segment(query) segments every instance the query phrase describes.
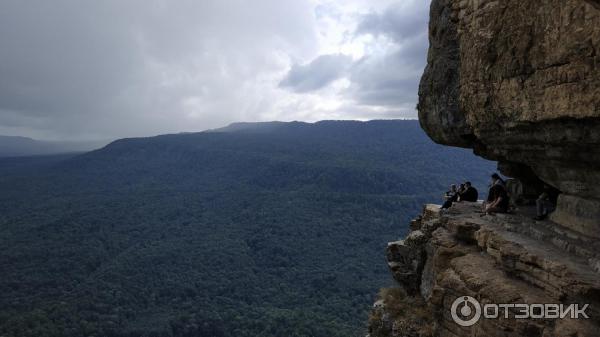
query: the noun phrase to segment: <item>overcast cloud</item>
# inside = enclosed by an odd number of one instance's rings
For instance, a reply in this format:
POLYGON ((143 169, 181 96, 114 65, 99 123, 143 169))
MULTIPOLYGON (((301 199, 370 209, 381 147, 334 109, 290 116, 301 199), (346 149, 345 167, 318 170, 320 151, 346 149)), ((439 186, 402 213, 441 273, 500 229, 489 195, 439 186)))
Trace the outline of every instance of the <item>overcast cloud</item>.
POLYGON ((333 55, 321 55, 306 65, 300 65, 294 64, 284 79, 280 83, 280 87, 287 88, 299 93, 315 91, 325 87, 334 81, 346 75, 346 71, 352 62, 352 57, 344 54, 337 54, 333 55))
POLYGON ((0 4, 0 134, 28 136, 45 139, 106 139, 208 129, 239 121, 404 118, 416 118, 417 84, 426 60, 428 0, 389 1, 385 0, 255 0, 126 0, 85 1, 73 0, 3 0, 0 4))

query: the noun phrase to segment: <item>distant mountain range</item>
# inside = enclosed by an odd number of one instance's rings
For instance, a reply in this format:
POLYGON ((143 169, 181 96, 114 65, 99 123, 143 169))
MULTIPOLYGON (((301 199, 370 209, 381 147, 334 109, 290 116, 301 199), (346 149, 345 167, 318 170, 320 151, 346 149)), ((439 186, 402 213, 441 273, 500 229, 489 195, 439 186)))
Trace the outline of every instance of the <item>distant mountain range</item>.
POLYGON ((79 152, 85 152, 99 148, 107 144, 109 141, 89 141, 73 142, 45 141, 31 139, 31 138, 15 136, 4 136, 0 135, 0 157, 24 156, 57 154, 79 152))
POLYGON ((379 287, 391 281, 383 253, 387 241, 394 241, 406 232, 409 219, 420 211, 423 203, 441 199, 448 185, 469 179, 482 191, 495 164, 476 157, 468 150, 438 146, 422 132, 417 121, 325 121, 316 123, 240 123, 208 132, 177 134, 118 140, 100 149, 77 155, 0 158, 0 336, 211 337, 344 337, 364 336, 368 312, 379 287))

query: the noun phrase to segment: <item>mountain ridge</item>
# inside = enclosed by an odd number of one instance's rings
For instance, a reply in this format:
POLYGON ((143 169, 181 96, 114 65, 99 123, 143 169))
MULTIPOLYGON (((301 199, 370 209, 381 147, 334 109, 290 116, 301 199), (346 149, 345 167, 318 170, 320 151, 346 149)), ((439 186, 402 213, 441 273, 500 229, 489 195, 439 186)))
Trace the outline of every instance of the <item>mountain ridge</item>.
POLYGON ((404 224, 426 199, 439 198, 449 183, 468 178, 481 187, 494 165, 478 159, 466 150, 441 148, 427 138, 414 120, 370 123, 329 122, 317 125, 285 125, 269 133, 228 132, 183 134, 118 140, 101 149, 44 163, 26 164, 27 158, 0 158, 0 262, 4 267, 0 285, 0 335, 70 336, 97 335, 116 337, 145 336, 265 336, 362 336, 369 304, 383 280, 391 280, 380 257, 385 243, 407 230, 404 224))

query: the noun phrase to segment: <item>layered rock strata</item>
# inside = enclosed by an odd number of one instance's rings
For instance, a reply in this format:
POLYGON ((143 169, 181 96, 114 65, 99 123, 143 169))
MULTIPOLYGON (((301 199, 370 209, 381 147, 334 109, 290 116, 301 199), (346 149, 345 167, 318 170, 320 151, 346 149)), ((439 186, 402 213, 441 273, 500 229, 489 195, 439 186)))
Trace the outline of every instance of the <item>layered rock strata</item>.
MULTIPOLYGON (((560 191, 557 207, 548 221, 532 221, 533 211, 523 206, 512 214, 480 215, 481 204, 458 203, 446 213, 440 213, 439 206, 427 205, 419 218, 410 223, 411 230, 406 239, 388 244, 387 255, 389 267, 399 287, 383 291, 370 319, 370 337, 395 336, 580 336, 600 336, 600 0, 432 0, 430 14, 428 63, 419 87, 419 118, 423 128, 433 140, 441 144, 470 148, 478 155, 496 161, 501 172, 519 181, 513 185, 523 194, 510 199, 525 200, 535 198, 547 183, 560 191), (512 304, 587 305, 588 318, 515 317, 515 308, 510 308, 508 317, 481 319, 471 325, 458 325, 451 309, 455 299, 464 302, 470 298, 485 308, 489 304, 512 304)), ((474 315, 471 309, 460 312, 465 316, 474 315)))
POLYGON ((419 88, 419 117, 423 128, 433 140, 442 144, 473 148, 476 154, 499 162, 503 172, 539 189, 542 181, 554 186, 562 192, 553 220, 584 234, 600 240, 600 2, 589 0, 434 0, 431 5, 429 61, 419 88))
POLYGON ((599 243, 555 223, 534 221, 522 215, 508 214, 482 217, 479 211, 482 205, 471 203, 455 204, 448 213, 440 213, 438 205, 427 205, 421 217, 412 223, 412 230, 404 240, 390 243, 387 250, 388 264, 404 297, 383 296, 374 309, 370 324, 370 337, 405 336, 530 336, 534 337, 567 336, 598 336, 600 329, 600 250, 599 243), (514 303, 539 304, 588 305, 585 311, 590 318, 570 319, 531 318, 517 319, 513 308, 509 318, 482 318, 472 326, 465 327, 458 324, 451 318, 451 303, 464 296, 471 296, 481 303, 509 304, 514 303), (399 307, 395 302, 408 303, 399 315, 389 308, 399 307), (415 320, 424 312, 431 313, 429 319, 415 320))

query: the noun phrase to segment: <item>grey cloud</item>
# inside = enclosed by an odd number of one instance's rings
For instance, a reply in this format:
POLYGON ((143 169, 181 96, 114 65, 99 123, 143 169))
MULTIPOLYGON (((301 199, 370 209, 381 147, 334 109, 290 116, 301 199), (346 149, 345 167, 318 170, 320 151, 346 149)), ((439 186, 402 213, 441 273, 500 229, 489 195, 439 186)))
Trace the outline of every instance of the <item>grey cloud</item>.
POLYGON ((321 55, 309 63, 304 65, 293 65, 287 75, 280 83, 280 87, 288 89, 298 93, 304 93, 318 90, 323 88, 345 75, 345 73, 352 61, 351 57, 340 54, 335 54, 331 55, 321 55))
POLYGON ((396 3, 389 7, 382 13, 372 13, 365 15, 359 24, 355 34, 387 35, 393 39, 398 43, 402 43, 404 40, 413 38, 419 35, 427 28, 429 4, 429 1, 418 0, 405 1, 407 0, 396 3))
POLYGON ((249 104, 258 105, 267 98, 255 96, 263 91, 251 85, 260 74, 284 70, 282 51, 300 58, 313 53, 316 47, 312 7, 304 0, 265 0, 254 2, 250 6, 243 0, 201 1, 190 0, 172 1, 157 0, 105 1, 84 2, 75 0, 35 1, 7 0, 0 2, 0 127, 0 133, 17 133, 48 138, 106 138, 203 129, 219 126, 240 119, 249 119, 246 114, 256 114, 246 109, 249 104), (283 15, 291 10, 295 15, 283 15))
MULTIPOLYGON (((422 16, 422 0, 403 1, 404 6, 392 7, 383 13, 364 16, 356 33, 388 37, 397 45, 384 55, 372 54, 353 64, 349 57, 337 54, 323 55, 304 65, 295 65, 280 82, 291 60, 304 60, 318 53, 320 44, 317 34, 317 16, 331 16, 331 20, 346 20, 347 16, 337 17, 333 9, 317 7, 309 0, 220 0, 208 1, 186 0, 116 0, 94 1, 62 0, 2 0, 0 6, 0 133, 52 139, 102 139, 214 128, 235 121, 246 120, 311 118, 313 112, 320 118, 325 117, 315 105, 319 98, 315 94, 312 100, 299 100, 277 86, 292 92, 316 92, 343 76, 351 80, 350 88, 344 93, 359 105, 383 106, 395 112, 411 99, 402 93, 409 92, 416 96, 417 69, 423 65, 426 35, 416 34, 416 21, 426 21, 426 13, 422 16)), ((369 108, 361 118, 368 118, 374 109, 369 108)), ((351 114, 359 117, 359 107, 351 114)))
POLYGON ((427 38, 428 2, 419 0, 417 1, 405 1, 390 7, 382 13, 373 13, 365 16, 359 25, 356 34, 371 34, 377 37, 384 36, 390 39, 395 45, 385 53, 376 55, 367 55, 353 66, 350 74, 351 86, 348 90, 347 95, 351 96, 357 103, 372 106, 379 106, 395 111, 403 111, 403 115, 407 115, 405 110, 410 109, 412 117, 416 117, 415 107, 417 100, 418 83, 426 62, 426 56, 428 44, 427 38))
MULTIPOLYGON (((295 65, 279 85, 299 93, 311 92, 323 88, 333 81, 342 77, 348 77, 351 86, 343 92, 344 96, 360 106, 376 107, 381 114, 387 116, 397 114, 398 117, 416 117, 415 107, 417 100, 418 82, 426 63, 427 41, 428 2, 420 0, 406 0, 395 4, 380 13, 372 13, 362 17, 354 34, 356 36, 367 34, 380 38, 385 38, 393 43, 385 51, 369 53, 347 67, 349 60, 340 55, 322 55, 306 65, 295 65)), ((383 45, 388 44, 384 40, 383 45)))
POLYGON ((350 76, 351 84, 349 92, 355 100, 361 104, 387 106, 409 105, 416 106, 418 83, 426 62, 427 43, 419 39, 413 39, 414 43, 407 43, 390 52, 383 55, 365 57, 356 63, 352 68, 350 76))

